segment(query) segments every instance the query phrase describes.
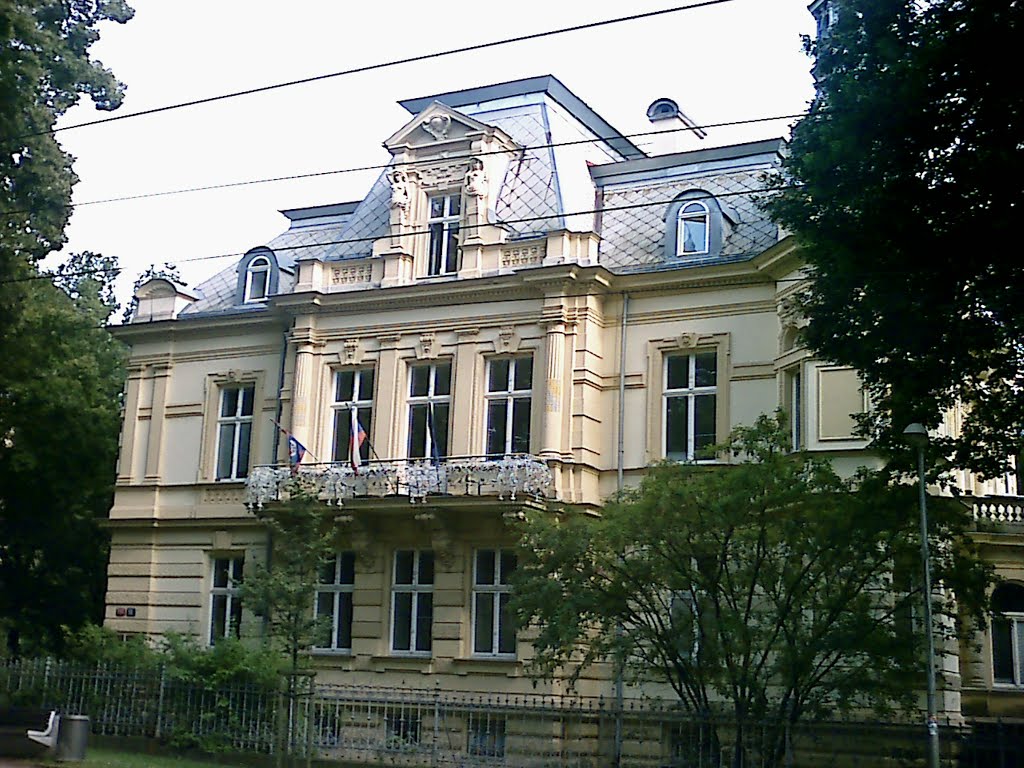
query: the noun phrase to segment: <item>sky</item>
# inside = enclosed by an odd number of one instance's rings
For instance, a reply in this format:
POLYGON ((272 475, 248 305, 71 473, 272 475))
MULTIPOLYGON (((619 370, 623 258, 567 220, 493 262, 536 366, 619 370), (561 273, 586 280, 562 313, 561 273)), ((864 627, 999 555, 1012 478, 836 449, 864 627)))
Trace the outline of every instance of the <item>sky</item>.
MULTIPOLYGON (((388 162, 382 142, 411 118, 397 100, 551 73, 623 134, 651 130, 644 112, 655 98, 671 97, 698 125, 798 113, 805 110, 813 90, 800 36, 814 31, 805 0, 732 0, 721 4, 357 74, 145 116, 59 131, 59 141, 74 157, 77 176, 67 246, 47 261, 48 266, 84 249, 118 258, 123 272, 116 285, 120 301, 128 301, 135 277, 149 265, 173 262, 191 287, 225 267, 234 258, 288 228, 282 209, 361 199, 379 172, 344 173, 120 202, 94 203, 105 199, 256 179, 322 172, 388 162)), ((432 52, 687 4, 693 0, 637 0, 633 3, 523 0, 494 4, 467 1, 364 3, 317 0, 133 0, 136 14, 126 25, 104 24, 91 53, 126 85, 126 99, 115 115, 432 52)), ((710 128, 703 147, 788 135, 790 120, 732 128, 710 128)), ((60 119, 61 127, 105 117, 86 99, 60 119)))

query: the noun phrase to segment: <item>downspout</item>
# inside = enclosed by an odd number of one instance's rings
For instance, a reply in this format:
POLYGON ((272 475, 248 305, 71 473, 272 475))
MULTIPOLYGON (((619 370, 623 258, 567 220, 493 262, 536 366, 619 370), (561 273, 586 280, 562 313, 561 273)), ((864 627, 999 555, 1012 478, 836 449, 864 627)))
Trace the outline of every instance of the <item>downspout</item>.
MULTIPOLYGON (((618 411, 617 490, 620 495, 624 489, 624 435, 625 413, 624 405, 625 385, 625 361, 629 300, 629 293, 622 292, 622 311, 620 335, 618 411)), ((615 705, 616 709, 614 742, 614 767, 621 767, 623 739, 624 675, 624 659, 620 656, 615 665, 615 705)), ((616 633, 620 639, 624 631, 621 622, 616 626, 616 633)))
MULTIPOLYGON (((282 394, 284 382, 288 344, 289 329, 282 331, 282 344, 279 367, 279 381, 277 389, 275 418, 274 439, 271 443, 271 453, 268 463, 272 465, 276 463, 280 445, 281 429, 276 425, 280 425, 283 411, 282 394)), ((274 542, 272 530, 268 530, 266 543, 265 560, 268 571, 272 569, 272 555, 274 542)), ((269 632, 269 617, 264 615, 262 623, 261 633, 265 638, 269 632)))

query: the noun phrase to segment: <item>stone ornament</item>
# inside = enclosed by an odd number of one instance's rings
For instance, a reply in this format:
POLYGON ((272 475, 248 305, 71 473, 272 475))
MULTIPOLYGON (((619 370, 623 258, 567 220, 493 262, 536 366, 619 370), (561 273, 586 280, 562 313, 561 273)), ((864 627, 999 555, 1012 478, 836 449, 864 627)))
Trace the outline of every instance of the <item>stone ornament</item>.
POLYGON ((447 139, 451 124, 451 116, 444 114, 436 114, 425 120, 421 123, 422 128, 436 140, 441 141, 447 139))
POLYGON ((390 208, 399 210, 404 214, 408 209, 410 202, 410 186, 407 174, 402 170, 393 170, 389 177, 389 181, 391 186, 391 193, 390 208))
POLYGON ((488 192, 488 179, 482 161, 477 158, 473 158, 470 162, 469 170, 465 178, 464 188, 467 196, 472 197, 486 197, 488 192))

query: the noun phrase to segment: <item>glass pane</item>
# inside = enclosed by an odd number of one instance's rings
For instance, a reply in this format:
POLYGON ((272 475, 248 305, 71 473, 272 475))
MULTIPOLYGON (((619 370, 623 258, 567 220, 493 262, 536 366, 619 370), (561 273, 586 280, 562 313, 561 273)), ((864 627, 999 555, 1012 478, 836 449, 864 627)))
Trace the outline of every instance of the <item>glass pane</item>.
POLYGON ((716 435, 715 413, 716 407, 716 395, 699 395, 694 398, 695 413, 694 417, 695 443, 694 449, 696 457, 700 458, 702 453, 706 458, 708 453, 707 449, 715 443, 716 435))
POLYGON ((498 652, 510 654, 515 653, 516 637, 513 628, 513 624, 508 607, 511 596, 507 593, 503 593, 499 595, 499 643, 498 652))
POLYGON ((242 604, 240 599, 236 596, 229 597, 230 609, 230 620, 229 633, 235 637, 240 637, 240 631, 242 604))
POLYGON ((253 408, 255 388, 254 386, 246 386, 241 391, 242 395, 241 412, 241 416, 253 416, 253 408))
POLYGON ((489 593, 475 594, 475 604, 474 653, 493 653, 493 624, 494 620, 493 609, 493 594, 489 593))
POLYGON ((362 428, 364 436, 359 447, 359 455, 365 461, 369 460, 371 447, 369 441, 368 436, 372 419, 372 407, 357 408, 357 436, 358 434, 358 427, 362 428))
POLYGON ((336 380, 336 391, 335 398, 336 402, 350 402, 353 398, 353 392, 355 376, 355 372, 350 370, 337 371, 336 380))
POLYGON ((251 422, 238 424, 239 433, 238 450, 238 456, 236 466, 235 477, 245 477, 248 473, 249 464, 250 442, 252 426, 251 422))
POLYGON ((429 228, 430 236, 430 259, 429 263, 428 274, 433 275, 441 274, 442 264, 442 249, 444 241, 444 228, 442 224, 431 224, 429 228))
POLYGON ((417 583, 421 585, 430 585, 434 583, 434 553, 428 550, 420 552, 418 574, 418 579, 417 583))
POLYGON ((410 395, 414 397, 420 397, 425 396, 429 393, 430 366, 413 366, 411 369, 411 384, 410 395))
POLYGON ((439 456, 446 456, 448 452, 449 412, 449 404, 445 403, 439 403, 434 405, 433 409, 434 423, 434 432, 433 436, 436 441, 436 448, 434 452, 439 456))
POLYGON ((494 550, 478 550, 476 554, 476 561, 475 584, 480 585, 491 585, 495 584, 495 573, 496 559, 494 550))
POLYGON ((511 576, 517 567, 517 557, 514 552, 507 550, 502 550, 500 557, 500 583, 504 585, 508 584, 511 576))
POLYGON ((449 210, 448 212, 450 216, 456 216, 460 214, 461 210, 461 193, 449 196, 449 210))
POLYGON ((394 598, 394 609, 393 626, 392 649, 399 651, 406 651, 411 650, 411 635, 412 601, 413 595, 409 593, 395 593, 394 598))
POLYGON ((321 564, 319 578, 319 583, 324 584, 332 584, 336 583, 336 558, 332 558, 321 564))
POLYGON ((332 461, 349 461, 350 431, 350 411, 344 408, 334 410, 334 443, 332 453, 332 461))
POLYGON ((360 372, 359 381, 359 386, 358 399, 365 401, 372 400, 373 396, 374 378, 375 373, 373 369, 365 369, 360 372))
POLYGON ((443 196, 430 197, 430 218, 440 218, 444 216, 444 210, 445 200, 443 196))
POLYGON ((458 272, 458 252, 459 226, 456 224, 450 224, 448 228, 447 248, 445 268, 445 272, 450 273, 458 272))
POLYGON ((519 358, 515 360, 514 387, 517 390, 530 390, 532 387, 532 358, 519 358))
POLYGON ((244 559, 240 557, 231 560, 231 578, 233 583, 236 584, 240 583, 242 579, 242 571, 244 563, 244 559))
POLYGON ((434 391, 434 395, 446 395, 450 394, 451 388, 451 363, 438 363, 435 368, 436 372, 434 391))
POLYGON ((512 434, 512 442, 511 449, 513 453, 529 453, 530 447, 530 428, 531 400, 524 398, 520 398, 513 401, 512 434))
POLYGON ((495 392, 506 391, 508 387, 508 380, 509 366, 511 361, 507 359, 494 359, 490 361, 489 371, 488 386, 488 392, 495 392))
POLYGON ((667 358, 667 389, 685 389, 689 388, 689 356, 672 356, 667 358))
POLYGON ((666 399, 666 457, 684 460, 688 455, 688 397, 671 397, 666 399))
POLYGON ((228 586, 230 561, 226 559, 217 559, 214 561, 213 576, 213 586, 216 588, 225 588, 228 586))
POLYGON ((487 444, 486 451, 489 456, 500 456, 505 453, 506 435, 507 402, 503 400, 493 400, 488 403, 487 436, 487 444))
POLYGON ((695 219, 686 219, 680 222, 683 229, 683 254, 694 254, 706 252, 707 223, 705 217, 695 219))
POLYGON ((408 454, 409 458, 422 458, 426 456, 427 415, 428 411, 427 405, 423 404, 410 406, 410 420, 408 454))
POLYGON ((219 429, 217 466, 216 479, 223 479, 232 477, 232 467, 234 452, 234 446, 235 424, 222 424, 219 429))
POLYGON ((395 584, 411 585, 413 582, 413 573, 414 553, 410 550, 400 550, 395 552, 395 584))
POLYGON ((708 386, 715 386, 717 377, 716 354, 713 350, 712 352, 702 352, 694 355, 695 363, 695 386, 699 387, 708 386))
POLYGON ((267 289, 268 271, 255 271, 251 273, 251 282, 250 299, 261 299, 266 297, 267 293, 267 289))
POLYGON ((432 647, 432 594, 428 593, 418 593, 417 597, 416 634, 416 651, 430 651, 432 647))
POLYGON ((323 620, 323 625, 326 630, 319 638, 317 644, 323 646, 329 645, 330 637, 330 628, 333 623, 334 611, 334 592, 318 592, 316 600, 316 614, 318 619, 323 620))
POLYGON ((352 597, 351 593, 338 593, 338 609, 336 617, 336 648, 343 649, 351 649, 352 616, 352 597))
POLYGON ((222 390, 222 399, 221 416, 232 416, 236 415, 238 400, 238 389, 233 387, 222 390))
POLYGON ((343 584, 354 584, 355 556, 354 552, 344 552, 339 555, 339 570, 338 583, 343 584))
POLYGON ((1004 683, 1013 683, 1012 621, 1006 619, 992 619, 992 648, 994 681, 1004 683))
POLYGON ((226 636, 227 608, 227 595, 212 595, 211 629, 210 632, 210 639, 211 643, 220 638, 226 636))

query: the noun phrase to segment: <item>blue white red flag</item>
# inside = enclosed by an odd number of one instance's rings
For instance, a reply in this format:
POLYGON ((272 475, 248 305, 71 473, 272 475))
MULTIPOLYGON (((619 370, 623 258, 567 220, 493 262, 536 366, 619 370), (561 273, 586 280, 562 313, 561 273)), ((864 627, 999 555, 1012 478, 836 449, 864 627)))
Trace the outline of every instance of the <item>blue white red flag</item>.
POLYGON ((289 461, 292 474, 297 474, 299 465, 307 451, 307 449, 295 437, 289 434, 288 439, 289 461))

